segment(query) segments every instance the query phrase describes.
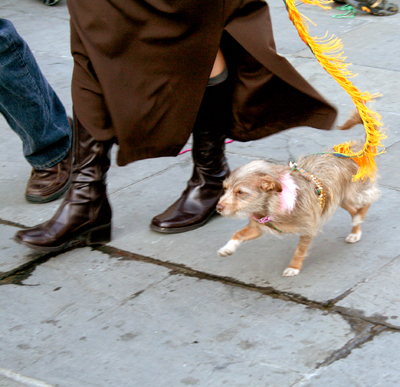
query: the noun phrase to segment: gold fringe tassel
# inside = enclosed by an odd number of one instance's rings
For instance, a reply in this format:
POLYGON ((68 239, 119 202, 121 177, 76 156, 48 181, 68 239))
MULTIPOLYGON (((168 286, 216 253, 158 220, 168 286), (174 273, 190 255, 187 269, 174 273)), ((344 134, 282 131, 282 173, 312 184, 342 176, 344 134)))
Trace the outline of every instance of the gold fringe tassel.
MULTIPOLYGON (((345 63, 345 58, 342 51, 343 45, 340 39, 334 36, 327 38, 327 34, 322 38, 317 37, 313 38, 309 36, 308 22, 313 22, 297 11, 295 4, 295 0, 284 0, 291 20, 298 31, 300 37, 310 48, 318 61, 324 68, 341 86, 351 97, 358 111, 363 122, 366 134, 366 139, 363 148, 360 152, 354 153, 350 148, 350 142, 334 146, 335 154, 337 156, 353 158, 359 167, 357 174, 353 176, 353 180, 363 179, 364 180, 368 177, 373 181, 377 168, 374 156, 384 153, 384 149, 378 152, 378 147, 383 147, 381 142, 387 136, 378 129, 383 125, 380 121, 381 117, 366 106, 367 102, 381 95, 378 93, 372 95, 368 92, 361 92, 347 79, 356 76, 347 68, 350 63, 345 63)), ((331 9, 327 4, 332 3, 332 0, 301 0, 303 3, 316 5, 324 9, 331 9)))

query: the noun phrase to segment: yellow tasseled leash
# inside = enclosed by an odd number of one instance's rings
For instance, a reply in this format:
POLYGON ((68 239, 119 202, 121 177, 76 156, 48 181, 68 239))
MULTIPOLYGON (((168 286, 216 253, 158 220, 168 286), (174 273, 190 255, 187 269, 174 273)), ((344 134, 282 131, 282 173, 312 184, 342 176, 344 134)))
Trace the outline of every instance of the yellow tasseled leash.
MULTIPOLYGON (((372 95, 368 92, 361 92, 347 79, 355 76, 352 72, 347 69, 349 63, 344 63, 345 59, 342 52, 343 46, 341 40, 334 36, 328 38, 310 37, 307 21, 311 21, 303 15, 298 12, 295 5, 295 0, 284 0, 290 19, 293 23, 298 31, 300 37, 310 48, 318 61, 324 68, 342 87, 350 96, 355 104, 363 122, 366 134, 366 138, 364 146, 360 152, 354 153, 350 148, 350 143, 348 142, 334 146, 335 156, 352 158, 359 166, 357 174, 353 176, 353 180, 370 178, 374 178, 377 168, 375 160, 375 156, 384 152, 384 150, 378 151, 378 147, 383 147, 381 141, 387 136, 378 129, 383 125, 380 121, 380 115, 370 109, 366 106, 367 102, 381 95, 378 93, 372 95)), ((333 0, 301 0, 303 3, 316 5, 324 9, 331 9, 327 5, 333 0)))

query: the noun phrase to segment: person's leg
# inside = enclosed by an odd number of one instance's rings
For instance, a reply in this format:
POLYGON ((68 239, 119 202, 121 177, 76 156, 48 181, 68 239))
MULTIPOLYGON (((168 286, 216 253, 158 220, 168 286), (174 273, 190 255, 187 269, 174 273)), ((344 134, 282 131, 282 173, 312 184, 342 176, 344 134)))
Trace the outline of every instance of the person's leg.
POLYGON ((230 121, 231 103, 228 76, 225 59, 219 50, 193 130, 193 147, 192 154, 194 165, 193 174, 180 198, 163 213, 153 218, 150 227, 155 231, 165 233, 175 233, 188 231, 203 226, 215 212, 216 205, 223 192, 222 182, 230 173, 224 153, 227 128, 230 121))
POLYGON ((221 49, 219 49, 210 75, 210 78, 213 78, 221 74, 225 70, 226 66, 226 62, 222 52, 221 49))
POLYGON ((25 157, 32 166, 39 169, 53 166, 62 160, 66 155, 69 149, 72 135, 65 109, 58 97, 41 72, 37 63, 31 51, 26 43, 17 32, 11 22, 0 18, 0 111, 4 116, 10 126, 20 137, 23 143, 23 153, 25 157))
POLYGON ((74 107, 74 125, 75 138, 73 146, 74 152, 74 161, 71 185, 55 215, 47 222, 29 229, 19 231, 15 236, 15 241, 31 248, 43 251, 60 251, 75 245, 87 245, 108 243, 111 238, 111 226, 112 212, 107 196, 106 174, 110 166, 110 158, 109 154, 114 140, 100 141, 94 138, 86 127, 94 124, 107 129, 111 121, 98 83, 89 59, 72 24, 71 25, 71 45, 74 56, 74 65, 72 81, 72 96, 74 104, 79 105, 76 111, 74 107))
POLYGON ((110 152, 113 141, 96 141, 85 129, 76 117, 74 117, 75 140, 74 145, 74 165, 71 186, 54 216, 48 221, 41 225, 28 229, 19 231, 15 236, 15 241, 34 249, 44 251, 57 252, 78 245, 84 245, 103 244, 109 242, 111 238, 111 225, 112 211, 106 194, 106 174, 110 166, 110 152))
POLYGON ((0 111, 10 126, 21 138, 23 145, 23 154, 35 170, 51 170, 42 172, 40 177, 36 174, 28 184, 27 191, 27 198, 32 197, 33 201, 39 202, 53 200, 64 192, 69 179, 70 172, 71 156, 67 161, 72 138, 72 133, 65 109, 58 97, 41 72, 37 63, 31 51, 26 43, 17 32, 11 22, 0 18, 0 111), (61 176, 58 166, 54 171, 50 169, 64 161, 61 176))

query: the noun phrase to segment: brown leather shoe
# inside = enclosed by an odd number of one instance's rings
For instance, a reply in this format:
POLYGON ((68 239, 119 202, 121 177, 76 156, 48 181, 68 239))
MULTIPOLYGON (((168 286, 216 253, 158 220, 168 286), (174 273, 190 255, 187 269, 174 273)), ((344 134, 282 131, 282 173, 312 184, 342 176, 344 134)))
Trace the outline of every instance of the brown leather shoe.
POLYGON ((76 138, 74 146, 75 157, 71 185, 64 199, 56 213, 49 221, 32 228, 18 231, 13 239, 19 243, 36 250, 52 252, 57 252, 78 245, 86 245, 103 244, 109 242, 111 238, 111 223, 112 211, 107 197, 105 176, 110 166, 109 152, 113 141, 102 142, 96 141, 75 119, 75 128, 76 138))
MULTIPOLYGON (((72 159, 72 151, 73 145, 71 144, 70 150, 62 161, 52 167, 44 169, 32 169, 31 175, 26 188, 25 197, 28 202, 35 203, 46 203, 55 200, 64 194, 68 189, 71 183, 72 159)), ((73 125, 72 119, 68 118, 72 129, 73 125)))

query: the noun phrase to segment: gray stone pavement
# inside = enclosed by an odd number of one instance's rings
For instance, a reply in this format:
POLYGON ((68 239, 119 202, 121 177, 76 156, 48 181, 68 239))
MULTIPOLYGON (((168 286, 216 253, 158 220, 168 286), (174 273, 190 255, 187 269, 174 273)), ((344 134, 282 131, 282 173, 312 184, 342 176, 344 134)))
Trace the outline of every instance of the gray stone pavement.
MULTIPOLYGON (((205 227, 184 234, 164 235, 151 232, 148 226, 151 219, 177 198, 184 188, 192 167, 189 153, 173 158, 146 160, 121 168, 112 165, 109 175, 109 192, 114 212, 112 241, 106 246, 95 248, 79 248, 57 255, 36 253, 11 240, 18 229, 34 225, 51 217, 61 201, 42 205, 27 204, 22 196, 31 169, 22 156, 20 141, 0 117, 0 173, 0 386, 121 387, 231 386, 308 387, 398 386, 400 382, 400 303, 400 240, 398 226, 400 199, 400 91, 399 87, 400 39, 400 14, 390 17, 377 17, 360 13, 353 19, 335 19, 337 4, 329 11, 299 3, 299 9, 318 25, 311 28, 311 35, 335 34, 342 39, 351 70, 360 75, 352 80, 360 90, 384 94, 373 104, 385 124, 387 153, 378 157, 382 198, 371 207, 363 227, 363 240, 351 246, 344 240, 350 229, 350 217, 340 208, 312 245, 303 270, 298 277, 284 278, 280 275, 289 262, 297 243, 295 236, 279 239, 268 236, 244 245, 231 258, 220 258, 216 252, 244 222, 215 217, 205 227)), ((71 114, 70 84, 72 63, 69 51, 68 14, 65 0, 54 7, 46 7, 38 0, 0 0, 0 17, 10 19, 30 45, 44 73, 71 114)), ((230 166, 235 167, 259 158, 285 163, 301 154, 319 151, 350 139, 363 137, 363 127, 357 127, 347 132, 324 132, 309 128, 297 128, 256 142, 228 144, 227 150, 230 166)), ((304 77, 339 108, 338 124, 342 123, 353 108, 352 100, 321 67, 301 40, 287 16, 283 1, 270 1, 278 51, 287 57, 304 77)))

